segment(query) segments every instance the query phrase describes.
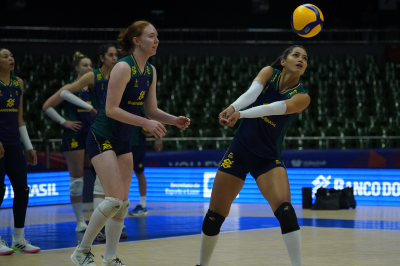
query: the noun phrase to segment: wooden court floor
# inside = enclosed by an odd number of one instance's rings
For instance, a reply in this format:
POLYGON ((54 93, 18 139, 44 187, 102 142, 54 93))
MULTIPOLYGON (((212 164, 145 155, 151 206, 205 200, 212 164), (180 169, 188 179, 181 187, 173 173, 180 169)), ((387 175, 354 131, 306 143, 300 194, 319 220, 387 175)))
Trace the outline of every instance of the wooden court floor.
MULTIPOLYGON (((300 205, 294 205, 301 223, 303 258, 303 265, 400 265, 400 207, 381 207, 359 206, 356 210, 320 211, 302 210, 300 205)), ((167 237, 147 239, 146 238, 130 240, 131 233, 126 242, 121 242, 118 249, 118 256, 126 266, 135 265, 186 265, 193 266, 199 262, 199 253, 201 220, 208 207, 208 203, 152 202, 148 202, 149 214, 147 223, 141 224, 142 230, 146 230, 145 236, 150 236, 152 230, 159 230, 161 225, 154 222, 159 220, 167 224, 163 231, 174 231, 167 237), (186 218, 188 222, 196 221, 195 225, 181 223, 186 218), (185 236, 183 230, 189 230, 185 236)), ((232 206, 231 213, 225 223, 210 265, 287 265, 291 265, 280 233, 268 204, 252 204, 236 203, 232 206)), ((74 246, 65 248, 44 250, 37 254, 16 254, 0 257, 0 265, 27 265, 31 266, 44 265, 73 265, 70 259, 74 246)), ((45 224, 52 224, 74 222, 74 215, 69 205, 28 208, 27 221, 27 228, 45 224)), ((4 234, 12 225, 12 209, 1 209, 0 214, 0 228, 4 234)), ((101 256, 104 252, 105 244, 94 245, 92 249, 97 265, 101 265, 101 256)), ((89 219, 92 209, 92 204, 85 204, 85 217, 89 219)), ((134 224, 139 218, 125 218, 127 227, 134 224)), ((52 241, 62 241, 57 239, 58 231, 54 231, 52 241)), ((72 229, 75 223, 69 223, 72 229)), ((132 201, 131 207, 137 203, 132 201)))

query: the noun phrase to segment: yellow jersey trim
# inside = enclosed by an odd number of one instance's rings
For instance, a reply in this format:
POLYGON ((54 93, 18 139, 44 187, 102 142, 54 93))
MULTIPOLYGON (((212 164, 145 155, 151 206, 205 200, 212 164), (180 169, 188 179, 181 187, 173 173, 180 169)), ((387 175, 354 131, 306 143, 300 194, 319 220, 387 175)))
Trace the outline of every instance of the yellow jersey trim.
MULTIPOLYGON (((134 57, 132 53, 131 56, 140 74, 140 75, 144 75, 143 74, 140 69, 137 63, 137 62, 134 57)), ((146 71, 146 64, 145 67, 144 71, 146 71)))
POLYGON ((300 83, 295 87, 293 88, 281 93, 282 94, 284 94, 299 87, 301 84, 300 83))

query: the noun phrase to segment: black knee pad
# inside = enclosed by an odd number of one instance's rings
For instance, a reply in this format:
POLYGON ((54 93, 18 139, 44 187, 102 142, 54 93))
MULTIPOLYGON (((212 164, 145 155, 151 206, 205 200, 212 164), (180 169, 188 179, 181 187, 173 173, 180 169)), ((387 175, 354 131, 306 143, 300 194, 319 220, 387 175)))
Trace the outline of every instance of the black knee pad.
POLYGON ((277 210, 274 213, 280 224, 282 233, 283 234, 289 233, 300 229, 299 225, 298 224, 297 217, 293 207, 290 203, 286 202, 282 204, 281 204, 277 210))
POLYGON ((203 221, 202 231, 205 235, 210 236, 214 236, 219 234, 220 230, 221 227, 225 219, 226 218, 210 210, 209 209, 203 221))
POLYGON ((1 185, 0 190, 0 207, 3 201, 6 189, 6 185, 2 184, 4 185, 1 185))
POLYGON ((14 205, 22 207, 26 207, 28 205, 29 199, 29 192, 30 190, 28 186, 24 187, 17 187, 13 188, 14 192, 14 205))

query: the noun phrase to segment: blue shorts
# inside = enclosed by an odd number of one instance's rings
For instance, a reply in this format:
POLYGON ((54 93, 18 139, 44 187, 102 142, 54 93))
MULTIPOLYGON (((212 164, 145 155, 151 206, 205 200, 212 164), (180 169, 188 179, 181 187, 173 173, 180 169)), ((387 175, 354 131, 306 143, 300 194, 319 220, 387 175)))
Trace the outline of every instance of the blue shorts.
POLYGON ((286 168, 283 162, 280 158, 276 158, 268 159, 260 157, 252 153, 239 143, 237 141, 233 140, 230 145, 224 156, 218 169, 218 170, 235 176, 241 179, 245 180, 248 173, 250 173, 256 179, 261 175, 277 167, 281 167, 286 168))
POLYGON ((63 138, 62 143, 62 148, 63 152, 70 151, 72 151, 86 149, 86 145, 87 135, 85 134, 80 134, 75 137, 71 138, 63 138))
POLYGON ((95 133, 92 131, 90 131, 87 137, 86 146, 86 151, 90 159, 104 152, 111 150, 113 150, 117 156, 128 153, 132 153, 130 143, 129 141, 123 142, 115 140, 108 140, 95 133))
POLYGON ((132 148, 133 161, 134 165, 134 170, 136 173, 140 173, 144 171, 144 160, 146 152, 146 144, 142 145, 139 145, 130 147, 132 148))

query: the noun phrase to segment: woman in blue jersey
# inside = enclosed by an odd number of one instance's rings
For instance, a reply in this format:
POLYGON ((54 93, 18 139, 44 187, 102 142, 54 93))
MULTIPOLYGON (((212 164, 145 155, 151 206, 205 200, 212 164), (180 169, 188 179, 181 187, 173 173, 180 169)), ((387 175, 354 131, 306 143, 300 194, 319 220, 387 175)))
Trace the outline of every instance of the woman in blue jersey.
MULTIPOLYGON (((83 181, 86 140, 89 129, 93 119, 89 111, 66 101, 64 104, 66 119, 59 115, 55 108, 64 101, 60 96, 61 92, 65 90, 69 85, 65 85, 48 99, 43 105, 42 110, 54 121, 65 127, 63 134, 62 148, 67 162, 68 170, 70 174, 70 196, 72 207, 76 216, 77 221, 76 232, 81 232, 86 230, 87 226, 83 215, 82 206, 83 196, 82 196, 84 180, 83 181)), ((77 51, 74 56, 74 60, 72 65, 77 74, 76 80, 71 82, 70 84, 81 78, 85 74, 92 71, 92 63, 90 59, 77 51)), ((74 94, 90 105, 91 101, 87 87, 74 94)))
POLYGON ((233 127, 238 120, 243 119, 222 161, 215 178, 213 186, 209 209, 203 222, 200 256, 200 266, 208 266, 213 251, 217 241, 221 226, 228 214, 232 203, 242 188, 246 177, 249 172, 255 179, 261 193, 269 203, 280 224, 283 237, 292 265, 297 266, 302 265, 301 256, 301 243, 300 230, 295 212, 292 206, 288 176, 281 157, 282 142, 288 127, 292 122, 310 103, 310 98, 303 88, 299 81, 307 66, 307 53, 303 47, 295 45, 285 50, 275 63, 262 69, 254 80, 249 90, 240 97, 219 115, 220 125, 233 127), (247 107, 247 110, 239 111, 247 107))
POLYGON ((116 257, 119 235, 122 229, 123 221, 128 211, 129 203, 128 197, 133 171, 133 162, 130 143, 130 139, 135 125, 146 128, 155 138, 162 138, 167 132, 162 123, 176 126, 184 130, 191 124, 189 119, 181 116, 177 117, 164 112, 157 108, 156 88, 157 78, 155 68, 147 62, 149 57, 155 55, 159 43, 156 30, 153 25, 145 21, 137 21, 128 27, 126 31, 120 33, 118 41, 122 47, 121 51, 129 55, 118 61, 111 73, 105 104, 101 106, 87 139, 87 150, 105 191, 106 197, 93 213, 82 241, 71 256, 72 261, 77 265, 95 265, 92 259, 93 255, 90 251, 92 243, 100 229, 107 223, 106 228, 107 242, 102 266, 122 266, 122 262, 116 257), (139 116, 140 109, 144 103, 146 114, 151 120, 139 116))
POLYGON ((5 178, 5 174, 7 174, 11 183, 14 193, 13 209, 14 219, 14 232, 11 249, 7 245, 4 241, 0 241, 0 255, 11 254, 15 252, 20 253, 35 253, 40 251, 40 248, 32 245, 24 238, 24 229, 27 207, 29 199, 29 188, 27 182, 27 163, 31 165, 37 165, 37 159, 36 154, 33 149, 23 118, 23 96, 24 84, 21 78, 11 75, 11 73, 14 69, 15 63, 13 56, 9 50, 1 48, 0 51, 0 207, 7 189, 4 183, 5 178), (21 139, 23 143, 26 151, 26 159, 21 149, 21 139))

